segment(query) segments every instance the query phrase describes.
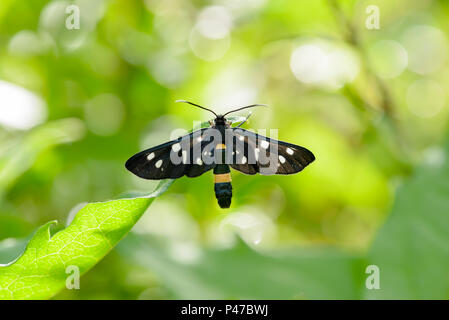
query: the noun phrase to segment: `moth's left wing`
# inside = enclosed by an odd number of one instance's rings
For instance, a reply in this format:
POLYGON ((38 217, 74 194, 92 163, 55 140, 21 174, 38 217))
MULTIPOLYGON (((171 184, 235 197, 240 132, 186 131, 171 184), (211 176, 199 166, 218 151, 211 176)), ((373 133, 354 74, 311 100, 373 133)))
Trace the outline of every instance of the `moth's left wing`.
POLYGON ((285 142, 276 140, 239 128, 232 128, 227 130, 232 132, 233 140, 233 159, 229 164, 234 169, 246 174, 252 175, 258 173, 265 175, 282 174, 282 175, 293 174, 301 171, 309 164, 315 160, 313 153, 307 149, 303 147, 285 142))

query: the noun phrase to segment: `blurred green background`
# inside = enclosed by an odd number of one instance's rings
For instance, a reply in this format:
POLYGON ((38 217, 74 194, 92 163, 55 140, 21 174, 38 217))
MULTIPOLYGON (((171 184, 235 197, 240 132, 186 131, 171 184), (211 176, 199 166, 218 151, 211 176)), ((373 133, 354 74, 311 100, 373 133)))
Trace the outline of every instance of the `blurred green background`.
POLYGON ((230 210, 221 210, 216 203, 211 172, 195 179, 181 178, 152 205, 127 238, 81 280, 81 290, 64 290, 55 299, 287 298, 370 298, 360 287, 366 278, 364 257, 374 250, 372 263, 392 268, 400 275, 441 270, 442 279, 399 281, 397 276, 391 276, 390 289, 382 298, 448 298, 448 208, 443 191, 439 199, 431 187, 448 176, 444 146, 448 121, 449 64, 448 59, 449 2, 433 0, 364 1, 234 0, 201 1, 197 0, 126 0, 34 1, 1 0, 0 9, 0 263, 8 263, 20 253, 24 241, 39 226, 50 220, 68 221, 84 203, 111 199, 132 191, 150 192, 157 183, 140 179, 125 170, 124 163, 132 154, 168 140, 173 129, 191 129, 195 121, 210 120, 210 113, 173 101, 184 98, 220 112, 252 103, 267 103, 271 108, 256 109, 246 128, 279 129, 279 139, 307 147, 318 159, 300 174, 289 176, 249 176, 232 172, 234 196, 230 210), (419 229, 432 240, 423 268, 414 270, 421 259, 409 246, 411 239, 417 242, 413 249, 428 250, 416 233, 401 227, 433 207, 435 229, 419 229), (67 7, 73 3, 80 9, 80 29, 66 29, 67 7), (381 229, 394 237, 378 249, 371 249, 380 229, 391 216, 392 207, 397 219, 381 229), (398 205, 398 188, 412 180, 416 184, 403 192, 403 202, 421 203, 421 196, 427 192, 425 207, 398 205), (369 28, 369 5, 376 5, 380 14, 380 29, 369 28), (352 273, 338 273, 340 265, 350 264, 352 273), (423 178, 413 178, 423 168, 423 178))

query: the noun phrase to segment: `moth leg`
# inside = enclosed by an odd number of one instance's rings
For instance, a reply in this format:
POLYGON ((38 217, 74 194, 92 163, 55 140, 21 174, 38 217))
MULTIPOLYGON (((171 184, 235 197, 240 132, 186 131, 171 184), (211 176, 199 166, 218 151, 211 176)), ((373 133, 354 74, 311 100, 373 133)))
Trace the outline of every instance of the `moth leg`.
POLYGON ((237 128, 242 126, 249 118, 252 114, 252 112, 250 112, 244 120, 237 126, 236 125, 237 128))

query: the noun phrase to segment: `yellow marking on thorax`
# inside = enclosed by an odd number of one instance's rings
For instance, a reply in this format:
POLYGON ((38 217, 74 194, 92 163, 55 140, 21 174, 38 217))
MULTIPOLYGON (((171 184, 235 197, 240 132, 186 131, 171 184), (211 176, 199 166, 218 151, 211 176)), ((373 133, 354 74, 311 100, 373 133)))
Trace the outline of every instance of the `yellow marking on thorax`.
POLYGON ((217 144, 216 147, 217 150, 226 149, 226 145, 224 144, 217 144))
POLYGON ((231 177, 230 173, 226 173, 224 174, 215 174, 214 177, 214 183, 220 183, 227 182, 231 182, 231 177))

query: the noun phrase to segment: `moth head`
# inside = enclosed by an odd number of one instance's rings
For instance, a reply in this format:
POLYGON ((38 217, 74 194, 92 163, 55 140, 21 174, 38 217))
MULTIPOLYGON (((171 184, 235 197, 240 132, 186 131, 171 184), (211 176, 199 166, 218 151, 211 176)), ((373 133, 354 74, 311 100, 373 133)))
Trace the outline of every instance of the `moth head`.
POLYGON ((217 116, 214 121, 215 123, 215 125, 225 125, 226 123, 226 118, 222 115, 217 115, 217 116))
POLYGON ((221 115, 216 114, 213 110, 206 108, 191 102, 184 100, 176 100, 176 102, 180 102, 187 103, 189 104, 208 111, 214 114, 216 117, 214 120, 215 125, 227 125, 229 126, 233 123, 230 121, 226 121, 226 120, 225 116, 231 113, 245 109, 260 106, 268 107, 266 105, 260 104, 255 104, 239 108, 229 111, 222 115, 220 114, 221 115))

